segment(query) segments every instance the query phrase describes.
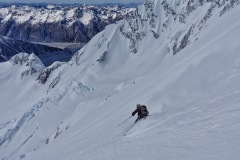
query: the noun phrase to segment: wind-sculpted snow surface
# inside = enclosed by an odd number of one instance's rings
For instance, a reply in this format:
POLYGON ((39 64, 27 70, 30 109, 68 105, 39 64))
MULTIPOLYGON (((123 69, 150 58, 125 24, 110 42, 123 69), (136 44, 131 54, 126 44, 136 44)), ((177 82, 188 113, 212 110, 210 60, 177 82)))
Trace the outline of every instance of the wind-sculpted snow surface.
POLYGON ((12 62, 0 63, 0 89, 6 92, 0 96, 1 105, 0 112, 4 113, 0 118, 0 159, 7 160, 25 159, 30 160, 54 159, 71 160, 87 159, 92 160, 120 160, 124 159, 153 160, 159 159, 168 160, 184 160, 188 159, 201 160, 217 159, 222 160, 235 160, 240 158, 240 143, 238 142, 240 130, 240 99, 240 60, 239 56, 240 26, 239 16, 240 12, 239 1, 216 0, 212 1, 188 0, 184 1, 172 0, 157 0, 153 1, 147 1, 132 14, 128 14, 126 19, 108 26, 75 54, 67 64, 56 63, 49 67, 42 69, 21 79, 21 74, 30 60, 26 54, 22 54, 12 62), (138 103, 147 105, 150 115, 145 119, 140 121, 133 125, 136 117, 132 117, 123 124, 118 126, 129 117, 138 103))
POLYGON ((27 121, 31 120, 35 115, 38 110, 39 112, 39 110, 43 105, 45 103, 51 100, 49 99, 43 99, 43 100, 34 105, 33 108, 31 108, 28 112, 24 113, 24 115, 19 119, 14 127, 10 129, 1 137, 0 142, 0 146, 2 146, 7 140, 9 144, 11 141, 17 133, 18 133, 21 128, 26 122, 27 121))

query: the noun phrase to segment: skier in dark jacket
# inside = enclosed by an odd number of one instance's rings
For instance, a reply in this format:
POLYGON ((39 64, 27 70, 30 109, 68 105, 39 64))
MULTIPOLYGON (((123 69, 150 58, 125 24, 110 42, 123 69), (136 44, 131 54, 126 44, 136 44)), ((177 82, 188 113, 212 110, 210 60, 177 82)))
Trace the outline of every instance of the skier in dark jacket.
POLYGON ((138 118, 134 121, 136 122, 142 118, 146 118, 147 117, 149 113, 146 106, 145 105, 137 104, 137 107, 135 111, 133 113, 132 111, 132 116, 134 116, 137 112, 138 114, 138 118))

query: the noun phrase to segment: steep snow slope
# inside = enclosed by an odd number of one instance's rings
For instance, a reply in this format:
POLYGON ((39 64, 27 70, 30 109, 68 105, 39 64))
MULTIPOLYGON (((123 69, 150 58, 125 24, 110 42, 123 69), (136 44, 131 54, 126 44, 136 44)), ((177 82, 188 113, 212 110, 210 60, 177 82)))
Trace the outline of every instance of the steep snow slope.
POLYGON ((21 53, 13 57, 12 57, 10 61, 4 63, 0 63, 0 75, 1 83, 0 87, 1 93, 1 113, 5 113, 1 115, 1 122, 7 121, 12 119, 10 118, 16 118, 28 110, 28 106, 34 102, 39 100, 43 93, 47 88, 35 82, 34 80, 37 79, 39 74, 43 71, 45 67, 37 56, 33 54, 29 55, 26 53, 21 53))
MULTIPOLYGON (((200 1, 192 1, 157 0, 153 2, 147 1, 143 6, 139 7, 135 14, 116 24, 108 26, 105 30, 96 36, 83 48, 76 54, 68 64, 61 66, 49 74, 27 76, 30 84, 37 85, 35 79, 44 84, 37 84, 40 90, 36 91, 33 86, 28 85, 29 91, 22 93, 24 98, 29 94, 34 95, 32 99, 24 103, 23 110, 16 110, 13 114, 7 108, 22 101, 17 99, 9 104, 10 95, 15 92, 13 87, 9 89, 9 95, 0 100, 5 102, 5 108, 0 110, 10 114, 1 119, 0 132, 0 159, 40 159, 60 159, 64 160, 91 159, 105 160, 120 159, 149 159, 153 160, 160 159, 206 159, 235 160, 240 158, 238 137, 240 133, 239 117, 240 91, 240 59, 238 53, 240 49, 240 22, 237 16, 240 12, 239 1, 216 1, 212 2, 200 1), (119 127, 118 125, 130 116, 137 103, 147 104, 151 116, 130 128, 136 118, 132 118, 119 127), (34 99, 35 95, 39 96, 38 100, 34 99)), ((25 84, 25 80, 19 80, 20 76, 2 70, 0 76, 1 85, 25 84), (16 80, 9 84, 5 81, 10 78, 16 80)), ((12 70, 13 64, 8 62, 1 65, 12 70)), ((23 65, 17 64, 16 72, 22 73, 23 65)), ((48 73, 48 69, 42 72, 48 73)))

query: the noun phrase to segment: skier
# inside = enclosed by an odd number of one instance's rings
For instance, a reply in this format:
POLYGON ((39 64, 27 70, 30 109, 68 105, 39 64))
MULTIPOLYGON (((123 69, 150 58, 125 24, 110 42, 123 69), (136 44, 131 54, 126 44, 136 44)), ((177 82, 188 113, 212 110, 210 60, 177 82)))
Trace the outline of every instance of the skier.
POLYGON ((138 114, 138 116, 136 120, 135 119, 135 123, 139 120, 143 118, 146 118, 147 117, 149 113, 146 106, 144 105, 138 104, 136 105, 136 109, 133 113, 132 111, 132 116, 134 116, 137 112, 138 114))

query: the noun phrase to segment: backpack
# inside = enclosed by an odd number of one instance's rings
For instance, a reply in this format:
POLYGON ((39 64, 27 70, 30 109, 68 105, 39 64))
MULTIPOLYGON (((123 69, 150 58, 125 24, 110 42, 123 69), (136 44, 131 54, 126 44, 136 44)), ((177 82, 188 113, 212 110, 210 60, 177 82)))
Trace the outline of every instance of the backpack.
POLYGON ((142 116, 144 117, 147 116, 149 112, 147 111, 147 107, 145 105, 142 105, 139 107, 141 115, 142 116))

